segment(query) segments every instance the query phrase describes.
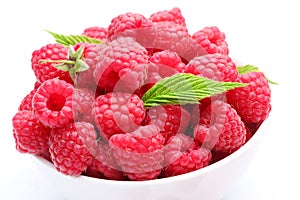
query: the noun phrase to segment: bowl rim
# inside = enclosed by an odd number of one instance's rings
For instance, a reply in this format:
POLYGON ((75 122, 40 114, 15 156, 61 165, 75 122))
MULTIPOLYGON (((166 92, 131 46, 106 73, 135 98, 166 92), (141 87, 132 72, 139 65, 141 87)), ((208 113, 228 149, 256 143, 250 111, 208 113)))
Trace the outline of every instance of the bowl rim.
POLYGON ((160 184, 166 184, 166 183, 182 181, 195 177, 201 176, 220 167, 228 164, 242 156, 244 154, 262 138, 266 129, 270 122, 271 115, 269 115, 266 120, 265 119, 254 135, 242 146, 239 149, 228 156, 212 164, 205 167, 188 173, 175 176, 171 177, 156 179, 152 180, 138 181, 124 181, 104 179, 89 177, 84 175, 76 176, 70 176, 63 174, 55 169, 54 165, 47 160, 41 156, 37 155, 32 155, 35 161, 44 166, 52 170, 59 175, 63 176, 70 179, 74 181, 82 181, 86 182, 89 181, 101 184, 112 185, 118 185, 135 186, 133 187, 139 186, 139 187, 147 185, 160 184))

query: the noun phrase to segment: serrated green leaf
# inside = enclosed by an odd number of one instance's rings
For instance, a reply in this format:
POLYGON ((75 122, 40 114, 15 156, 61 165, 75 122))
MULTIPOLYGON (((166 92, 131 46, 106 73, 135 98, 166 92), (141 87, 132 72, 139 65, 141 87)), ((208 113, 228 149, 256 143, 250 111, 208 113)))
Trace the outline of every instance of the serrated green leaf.
POLYGON ((70 45, 74 45, 80 42, 85 42, 99 44, 103 44, 105 43, 99 40, 82 35, 68 35, 70 36, 55 33, 47 30, 45 30, 49 33, 55 38, 56 42, 65 46, 69 47, 70 45))
MULTIPOLYGON (((240 75, 243 74, 254 72, 260 72, 259 68, 255 66, 251 65, 246 65, 244 66, 238 66, 237 68, 238 72, 240 75)), ((270 79, 267 78, 268 82, 271 84, 279 84, 275 82, 270 80, 270 79)))
POLYGON ((195 104, 199 103, 199 100, 219 94, 223 93, 229 90, 239 87, 243 87, 248 84, 244 84, 235 82, 220 82, 209 79, 191 74, 183 73, 177 74, 163 79, 158 82, 143 95, 142 99, 146 108, 160 105, 183 104, 195 104))
POLYGON ((243 66, 239 66, 237 67, 238 73, 241 74, 239 75, 248 73, 253 72, 258 72, 260 71, 259 68, 252 65, 247 65, 243 66))

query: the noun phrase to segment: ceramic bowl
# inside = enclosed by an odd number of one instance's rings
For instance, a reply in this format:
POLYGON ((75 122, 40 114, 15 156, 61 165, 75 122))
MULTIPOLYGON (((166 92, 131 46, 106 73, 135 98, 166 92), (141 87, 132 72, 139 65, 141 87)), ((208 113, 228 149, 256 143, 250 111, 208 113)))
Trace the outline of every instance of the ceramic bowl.
POLYGON ((250 140, 238 150, 227 157, 217 162, 199 170, 185 174, 173 177, 155 180, 134 182, 135 181, 118 181, 98 179, 85 176, 74 177, 64 175, 56 170, 53 165, 42 157, 35 156, 35 160, 37 161, 38 167, 47 179, 52 182, 56 190, 63 199, 74 200, 147 200, 194 200, 198 199, 211 200, 218 200, 222 198, 245 172, 252 161, 254 156, 257 152, 265 134, 267 125, 269 124, 270 116, 260 127, 250 140))

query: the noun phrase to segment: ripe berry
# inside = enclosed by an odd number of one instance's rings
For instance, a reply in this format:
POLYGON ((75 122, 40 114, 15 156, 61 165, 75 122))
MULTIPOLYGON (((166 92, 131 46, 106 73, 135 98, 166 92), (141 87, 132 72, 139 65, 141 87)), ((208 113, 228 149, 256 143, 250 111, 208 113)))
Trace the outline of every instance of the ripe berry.
POLYGON ((175 74, 183 71, 185 67, 185 65, 181 60, 180 56, 175 52, 170 52, 172 51, 164 50, 166 51, 162 51, 154 53, 150 58, 150 65, 153 65, 157 67, 158 68, 158 72, 161 77, 164 78, 168 76, 171 76, 175 74))
POLYGON ((58 78, 65 81, 69 83, 73 83, 73 81, 70 76, 69 73, 58 69, 54 67, 58 63, 46 62, 42 62, 42 60, 67 60, 68 58, 68 50, 65 46, 55 43, 57 44, 49 44, 45 46, 44 46, 38 50, 35 50, 32 54, 31 62, 32 68, 37 79, 41 83, 49 79, 56 78, 58 78))
POLYGON ((108 27, 108 38, 111 39, 111 40, 116 38, 120 33, 124 33, 125 31, 152 27, 152 22, 148 19, 146 19, 143 15, 135 13, 133 13, 127 12, 129 13, 122 14, 112 19, 110 24, 108 27))
POLYGON ((221 54, 228 55, 229 51, 227 42, 225 40, 226 38, 224 33, 220 31, 218 27, 214 26, 210 27, 206 27, 199 31, 198 31, 192 35, 192 38, 209 54, 219 53, 221 54))
POLYGON ((79 43, 74 46, 74 50, 78 50, 83 44, 84 48, 82 58, 83 61, 87 64, 89 68, 88 69, 77 74, 75 84, 76 82, 75 87, 84 88, 86 88, 93 92, 95 92, 97 84, 96 83, 93 76, 94 71, 100 55, 101 55, 102 51, 102 50, 105 46, 103 45, 87 43, 79 43))
POLYGON ((46 150, 48 149, 48 141, 50 130, 50 129, 46 127, 36 118, 31 110, 20 110, 15 115, 12 120, 13 128, 13 132, 15 140, 17 150, 22 153, 40 154, 42 153, 46 150))
POLYGON ((89 27, 85 29, 84 30, 82 34, 83 35, 100 40, 106 43, 107 41, 108 36, 108 32, 107 28, 100 27, 96 26, 92 26, 94 27, 89 27))
POLYGON ((150 20, 153 22, 159 22, 166 21, 170 21, 183 26, 186 26, 185 21, 185 19, 181 13, 181 10, 179 8, 175 7, 174 9, 168 10, 160 11, 156 13, 154 13, 150 16, 150 20))
POLYGON ((70 84, 62 80, 56 78, 50 79, 42 83, 42 85, 37 89, 36 93, 33 98, 32 103, 34 113, 37 118, 45 125, 51 127, 61 127, 73 121, 74 121, 74 115, 75 111, 73 109, 73 101, 74 87, 70 84))
POLYGON ((99 87, 103 88, 109 92, 116 90, 122 91, 127 90, 133 91, 143 85, 147 77, 147 66, 149 57, 145 48, 131 38, 127 37, 122 37, 114 40, 106 46, 103 50, 95 69, 94 74, 95 81, 97 82, 99 87))
POLYGON ((264 121, 268 116, 271 110, 271 103, 270 105, 271 97, 271 92, 268 81, 264 74, 261 72, 253 72, 244 74, 238 76, 237 82, 243 83, 247 83, 248 86, 235 89, 228 92, 227 95, 228 102, 235 108, 242 119, 246 123, 258 123, 264 121))
POLYGON ((167 106, 161 106, 151 107, 147 113, 145 121, 146 124, 152 124, 157 126, 160 128, 160 132, 166 139, 167 140, 172 136, 180 133, 184 133, 188 126, 190 121, 190 113, 179 105, 169 105, 167 106))
POLYGON ((32 101, 33 97, 36 92, 36 89, 33 89, 30 93, 25 96, 21 102, 21 104, 20 104, 18 109, 19 111, 26 110, 32 110, 32 101))
POLYGON ((216 100, 211 103, 201 115, 200 122, 194 129, 194 137, 205 146, 215 151, 232 152, 236 150, 242 146, 245 142, 246 138, 246 130, 244 124, 241 120, 240 116, 236 112, 230 105, 220 100, 216 100))
POLYGON ((99 128, 100 132, 104 138, 108 138, 115 134, 121 133, 130 132, 134 131, 142 122, 145 116, 145 111, 143 102, 137 95, 124 93, 109 93, 100 96, 96 99, 95 106, 93 111, 96 118, 97 127, 99 128))
POLYGON ((210 161, 212 156, 210 151, 203 147, 201 147, 193 141, 193 139, 183 134, 179 134, 170 138, 166 146, 165 151, 165 159, 166 167, 164 168, 163 177, 169 177, 187 173, 193 171, 194 171, 207 166, 210 161))
POLYGON ((189 62, 186 66, 185 70, 183 71, 186 73, 190 73, 196 75, 201 76, 218 81, 232 82, 236 80, 238 73, 235 63, 231 60, 231 58, 226 55, 216 53, 214 54, 209 54, 201 56, 196 57, 189 62))
POLYGON ((49 149, 53 163, 57 170, 67 175, 77 176, 84 172, 91 163, 96 150, 97 143, 96 132, 93 125, 85 122, 78 122, 74 123, 71 123, 62 128, 56 128, 52 130, 49 140, 49 149))
POLYGON ((73 110, 76 110, 76 113, 74 113, 76 116, 76 121, 81 121, 88 122, 94 124, 94 116, 92 112, 93 105, 94 101, 94 98, 93 93, 86 89, 80 89, 76 88, 74 91, 73 98, 73 104, 72 106, 73 110))
POLYGON ((109 141, 110 146, 116 159, 122 170, 130 180, 148 180, 157 178, 161 171, 162 165, 163 159, 164 161, 162 148, 165 141, 164 137, 160 133, 160 131, 158 127, 154 125, 147 125, 149 126, 140 127, 133 132, 124 134, 117 134, 112 136, 109 141))
POLYGON ((120 170, 118 165, 113 155, 112 154, 112 150, 107 143, 101 142, 98 143, 96 154, 91 165, 88 166, 86 174, 89 176, 96 177, 96 178, 101 177, 105 177, 106 179, 115 180, 121 180, 125 179, 123 174, 120 170))

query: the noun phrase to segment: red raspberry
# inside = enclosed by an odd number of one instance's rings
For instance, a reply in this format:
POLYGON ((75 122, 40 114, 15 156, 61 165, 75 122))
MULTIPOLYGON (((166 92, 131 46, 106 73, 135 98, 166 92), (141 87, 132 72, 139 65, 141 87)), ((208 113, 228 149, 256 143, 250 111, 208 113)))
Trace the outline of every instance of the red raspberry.
POLYGON ((74 121, 74 114, 75 112, 73 108, 73 98, 74 90, 74 86, 62 80, 55 78, 43 82, 41 86, 37 89, 36 93, 33 98, 32 102, 33 110, 37 118, 45 125, 51 127, 61 127, 73 121, 74 121))
POLYGON ((141 97, 143 96, 145 92, 151 88, 155 83, 163 78, 171 76, 179 72, 182 72, 185 67, 185 65, 181 60, 180 56, 175 52, 171 52, 171 51, 166 50, 164 51, 155 52, 150 58, 150 63, 148 67, 148 77, 143 86, 134 92, 136 94, 141 97))
POLYGON ((199 31, 198 31, 192 35, 192 38, 204 49, 205 49, 207 53, 211 54, 218 53, 226 55, 228 55, 229 51, 227 42, 225 40, 226 38, 224 33, 220 31, 218 27, 214 26, 210 27, 206 27, 199 31))
POLYGON ((170 21, 183 26, 186 26, 185 21, 185 19, 181 13, 181 10, 178 8, 176 7, 170 10, 158 11, 160 12, 155 13, 150 16, 150 20, 153 22, 170 21))
POLYGON ((215 100, 217 101, 212 102, 201 115, 200 124, 195 127, 194 132, 194 137, 205 146, 215 151, 232 152, 236 150, 242 146, 245 142, 246 138, 246 130, 244 124, 241 120, 240 116, 236 112, 230 105, 220 100, 215 100))
POLYGON ((102 54, 94 72, 94 77, 99 86, 109 91, 125 89, 134 90, 138 88, 143 85, 147 77, 147 73, 148 55, 146 49, 132 39, 133 38, 126 37, 122 37, 114 40, 103 49, 102 54))
POLYGON ((247 126, 245 127, 246 131, 246 142, 247 142, 252 138, 253 134, 247 126))
POLYGON ((52 130, 49 140, 49 149, 53 163, 57 170, 67 175, 79 176, 82 172, 86 170, 91 163, 96 150, 97 144, 96 132, 93 125, 85 122, 77 122, 75 123, 71 123, 62 128, 57 128, 52 130))
POLYGON ((263 122, 264 121, 261 121, 257 123, 245 123, 245 126, 248 127, 249 130, 252 134, 253 136, 259 128, 263 122))
POLYGON ((84 30, 82 34, 83 35, 103 41, 105 44, 107 41, 108 36, 108 32, 107 28, 106 28, 95 26, 91 27, 89 27, 84 30))
POLYGON ((125 31, 152 27, 152 22, 144 17, 143 15, 135 13, 133 13, 127 12, 129 13, 122 14, 112 19, 110 24, 108 27, 108 38, 113 39, 118 36, 118 34, 122 33, 125 31))
POLYGON ((105 46, 103 45, 94 44, 88 43, 79 43, 74 46, 74 50, 78 50, 81 45, 84 45, 83 57, 83 61, 89 66, 89 69, 81 72, 77 74, 76 81, 76 87, 83 88, 87 88, 92 91, 95 92, 97 84, 95 82, 93 74, 97 64, 99 60, 99 56, 101 55, 102 51, 105 46))
POLYGON ((233 153, 231 152, 226 152, 216 151, 212 151, 212 158, 210 164, 212 164, 217 162, 227 157, 233 153))
POLYGON ((165 177, 169 177, 187 173, 193 171, 194 171, 207 166, 210 161, 212 156, 210 151, 207 149, 198 145, 194 142, 192 138, 183 134, 178 134, 178 135, 171 137, 166 146, 165 151, 165 161, 167 166, 165 167, 163 175, 165 177))
POLYGON ((94 101, 94 97, 92 93, 89 90, 85 89, 76 89, 74 90, 73 99, 73 110, 76 110, 76 121, 81 121, 88 122, 94 124, 94 115, 92 114, 92 110, 94 101))
POLYGON ((69 83, 73 83, 73 81, 70 76, 69 73, 55 68, 54 66, 58 64, 57 63, 45 62, 40 62, 40 60, 67 60, 68 58, 68 50, 65 46, 55 43, 57 44, 49 44, 45 46, 44 46, 38 50, 35 50, 32 54, 31 62, 32 66, 32 68, 36 77, 39 82, 43 82, 49 79, 56 78, 60 78, 58 79, 64 80, 69 83))
POLYGON ((189 62, 186 67, 184 71, 186 73, 190 73, 192 74, 201 76, 218 81, 232 82, 236 80, 238 73, 235 63, 231 60, 231 58, 226 55, 224 55, 216 53, 217 54, 209 54, 197 57, 196 57, 189 62))
POLYGON ((95 106, 93 112, 95 113, 97 125, 101 133, 104 138, 108 138, 115 134, 129 132, 131 132, 137 128, 142 122, 145 116, 145 111, 143 102, 137 95, 124 93, 109 93, 100 96, 96 99, 95 106))
POLYGON ((160 133, 160 131, 158 127, 154 125, 147 125, 149 126, 140 127, 133 132, 124 134, 117 134, 112 136, 109 141, 110 145, 113 150, 113 153, 118 163, 121 167, 123 171, 128 177, 131 180, 148 180, 157 178, 161 171, 162 165, 163 159, 164 161, 162 148, 165 141, 164 137, 160 133))
POLYGON ((169 105, 165 106, 161 106, 151 107, 147 113, 147 115, 145 121, 146 124, 152 124, 158 126, 160 129, 160 133, 168 140, 170 137, 179 133, 184 133, 186 130, 189 124, 190 120, 190 113, 186 110, 180 106, 176 105, 169 105))
POLYGON ((174 75, 175 74, 179 72, 183 72, 185 65, 181 60, 180 56, 175 52, 170 52, 172 51, 164 50, 166 51, 157 52, 153 54, 150 58, 151 65, 153 65, 157 66, 159 75, 163 78, 174 75))
POLYGON ((24 97, 20 105, 19 106, 18 110, 20 111, 25 110, 32 110, 32 101, 33 97, 36 92, 36 89, 33 89, 31 92, 24 97))
POLYGON ((96 177, 96 178, 105 176, 104 177, 107 179, 114 180, 124 180, 124 178, 123 173, 119 170, 119 166, 118 166, 114 157, 112 154, 112 150, 107 143, 101 142, 98 145, 95 157, 93 160, 92 164, 87 168, 87 170, 86 174, 89 176, 96 177))
POLYGON ((52 163, 53 163, 51 159, 51 155, 49 151, 49 148, 47 148, 44 152, 40 154, 40 156, 52 163))
POLYGON ((206 98, 205 98, 199 101, 201 103, 199 104, 195 104, 191 105, 192 107, 190 112, 191 114, 191 121, 190 125, 192 126, 196 126, 200 121, 201 113, 205 111, 205 110, 211 103, 212 102, 216 100, 220 100, 226 102, 226 94, 221 94, 206 98))
POLYGON ((239 75, 237 82, 243 83, 247 83, 249 86, 239 88, 232 90, 227 93, 228 102, 235 108, 242 119, 246 123, 256 123, 264 121, 268 116, 271 110, 271 106, 270 102, 271 98, 271 91, 267 79, 262 72, 252 72, 245 74, 239 75))
POLYGON ((44 126, 34 115, 32 111, 28 110, 21 110, 23 111, 18 111, 15 115, 12 120, 13 127, 13 131, 16 144, 16 148, 19 152, 23 153, 40 154, 44 152, 48 147, 48 141, 50 130, 50 129, 44 126))
POLYGON ((34 83, 34 89, 38 89, 38 88, 41 84, 41 82, 37 81, 34 83))
POLYGON ((191 38, 186 27, 177 24, 173 22, 165 21, 161 22, 154 22, 153 27, 146 30, 136 30, 136 40, 151 52, 159 50, 168 50, 176 53, 183 59, 188 61, 197 56, 203 55, 207 54, 202 47, 195 41, 191 38))

